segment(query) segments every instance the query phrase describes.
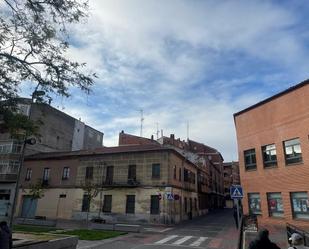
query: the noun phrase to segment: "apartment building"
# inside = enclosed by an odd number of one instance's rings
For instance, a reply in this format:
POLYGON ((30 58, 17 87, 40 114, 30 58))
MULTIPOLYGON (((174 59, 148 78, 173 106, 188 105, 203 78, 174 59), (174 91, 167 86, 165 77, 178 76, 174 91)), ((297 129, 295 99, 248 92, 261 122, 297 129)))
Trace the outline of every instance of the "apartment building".
POLYGON ((18 207, 16 215, 20 217, 30 217, 41 216, 52 219, 74 219, 81 220, 86 219, 89 206, 90 208, 89 217, 100 217, 109 222, 129 222, 169 224, 176 223, 199 215, 197 172, 197 166, 174 149, 149 144, 147 145, 132 145, 112 147, 106 147, 98 149, 85 151, 65 152, 43 153, 27 157, 22 172, 22 186, 19 194, 18 207), (31 201, 29 193, 32 185, 40 181, 44 189, 44 197, 31 201), (84 186, 91 183, 98 191, 91 205, 84 186))
MULTIPOLYGON (((103 137, 103 133, 92 128, 79 120, 74 118, 63 112, 58 110, 47 104, 39 103, 34 103, 29 99, 19 99, 17 111, 27 116, 34 121, 40 120, 39 132, 40 136, 36 138, 36 143, 33 145, 27 145, 25 152, 26 155, 34 154, 40 152, 66 151, 97 148, 98 147, 102 147, 103 137)), ((18 171, 22 155, 22 142, 12 138, 10 133, 6 130, 2 129, 0 132, 0 219, 6 219, 11 212, 12 205, 14 197, 15 184, 17 179, 18 171)))
POLYGON ((233 200, 231 199, 230 192, 230 187, 234 185, 240 185, 239 165, 238 162, 231 161, 233 162, 227 162, 223 163, 224 179, 224 189, 225 203, 225 207, 230 208, 232 208, 234 204, 233 200))
POLYGON ((189 139, 186 141, 179 138, 176 139, 174 134, 170 134, 170 137, 163 136, 157 140, 154 140, 153 135, 150 139, 129 134, 125 134, 123 130, 119 135, 119 146, 143 144, 159 144, 166 148, 171 148, 177 151, 198 167, 197 179, 198 183, 198 195, 199 209, 201 214, 205 214, 211 209, 224 207, 224 198, 223 175, 223 157, 216 149, 189 139))
POLYGON ((241 111, 234 114, 238 145, 239 157, 240 176, 245 195, 243 201, 244 213, 251 213, 257 215, 260 223, 274 223, 283 225, 287 222, 299 226, 309 226, 309 202, 308 198, 309 184, 309 79, 241 111))

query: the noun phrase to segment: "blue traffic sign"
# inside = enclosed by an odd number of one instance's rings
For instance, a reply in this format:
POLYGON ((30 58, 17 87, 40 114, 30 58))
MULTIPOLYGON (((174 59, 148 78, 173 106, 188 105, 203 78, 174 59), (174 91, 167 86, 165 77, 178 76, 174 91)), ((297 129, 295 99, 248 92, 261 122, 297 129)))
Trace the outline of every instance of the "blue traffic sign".
POLYGON ((231 186, 230 189, 230 194, 232 199, 239 199, 243 198, 243 191, 242 187, 238 185, 239 186, 231 186))

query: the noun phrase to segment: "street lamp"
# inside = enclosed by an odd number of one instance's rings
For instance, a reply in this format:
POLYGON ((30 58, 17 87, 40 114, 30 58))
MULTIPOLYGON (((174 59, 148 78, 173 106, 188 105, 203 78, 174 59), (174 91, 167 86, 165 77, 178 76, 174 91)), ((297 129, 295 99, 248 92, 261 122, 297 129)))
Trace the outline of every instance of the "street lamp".
MULTIPOLYGON (((28 144, 32 145, 36 144, 36 139, 34 138, 26 138, 28 137, 27 130, 24 135, 22 149, 19 161, 20 162, 18 170, 15 188, 15 190, 12 208, 11 211, 9 224, 12 229, 14 215, 15 213, 18 195, 21 173, 24 161, 26 146, 28 144)), ((45 93, 44 91, 35 90, 32 94, 31 97, 31 101, 29 109, 28 119, 29 121, 31 117, 31 113, 32 105, 34 103, 34 99, 39 100, 41 100, 45 93)))

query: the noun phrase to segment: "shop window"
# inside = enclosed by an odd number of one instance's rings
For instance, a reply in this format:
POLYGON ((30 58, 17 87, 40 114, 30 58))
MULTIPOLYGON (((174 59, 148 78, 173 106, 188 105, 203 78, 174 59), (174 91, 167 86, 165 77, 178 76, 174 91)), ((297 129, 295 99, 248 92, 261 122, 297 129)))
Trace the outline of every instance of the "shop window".
POLYGON ((297 163, 302 162, 302 156, 300 144, 299 138, 294 138, 296 139, 288 140, 283 142, 284 144, 285 160, 287 165, 297 163))
POLYGON ((157 195, 151 195, 151 202, 150 213, 153 214, 159 214, 160 212, 160 203, 159 196, 157 195))
POLYGON ((281 195, 281 193, 267 193, 268 208, 269 212, 269 216, 274 217, 283 217, 284 211, 283 207, 283 203, 281 195))
POLYGON ((126 213, 133 214, 135 213, 135 195, 127 195, 126 204, 126 213))
POLYGON ((103 212, 110 213, 112 208, 112 195, 104 195, 103 211, 103 212))
POLYGON ((247 170, 248 170, 256 169, 256 156, 255 149, 252 149, 244 151, 245 168, 247 170))
POLYGON ((293 216, 295 218, 305 219, 309 219, 309 205, 308 196, 307 192, 293 192, 289 195, 291 195, 291 199, 293 216))
POLYGON ((249 213, 252 214, 261 214, 261 206, 260 197, 259 193, 248 193, 249 209, 249 213))
POLYGON ((267 145, 262 147, 263 160, 264 166, 264 167, 268 167, 277 166, 277 161, 276 148, 275 144, 270 144, 272 145, 267 145))

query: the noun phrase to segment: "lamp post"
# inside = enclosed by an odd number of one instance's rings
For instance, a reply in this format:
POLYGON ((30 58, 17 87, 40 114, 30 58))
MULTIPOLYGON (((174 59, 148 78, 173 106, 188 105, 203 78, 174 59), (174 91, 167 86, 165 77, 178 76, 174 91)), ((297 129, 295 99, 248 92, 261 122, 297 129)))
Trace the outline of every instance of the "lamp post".
MULTIPOLYGON (((25 152, 27 143, 28 144, 33 145, 37 142, 35 138, 28 138, 28 135, 27 130, 24 135, 23 143, 19 161, 20 162, 19 164, 16 182, 14 196, 11 212, 9 222, 10 227, 12 228, 14 216, 16 209, 17 202, 18 196, 19 186, 22 168, 24 163, 25 152)), ((28 120, 30 120, 32 105, 34 103, 34 99, 41 100, 45 93, 44 91, 40 91, 36 90, 32 93, 31 97, 31 101, 29 109, 28 118, 28 120)))

